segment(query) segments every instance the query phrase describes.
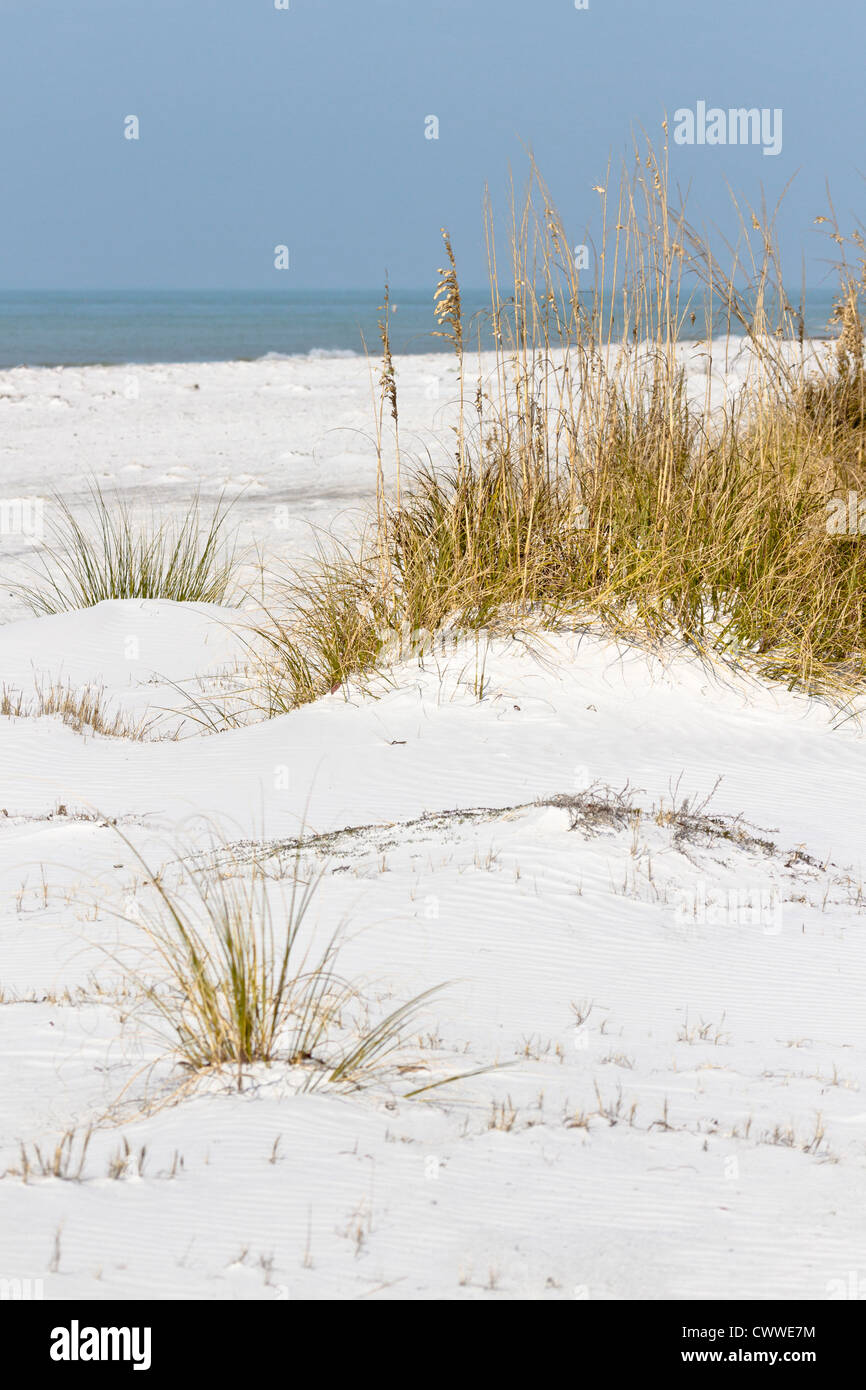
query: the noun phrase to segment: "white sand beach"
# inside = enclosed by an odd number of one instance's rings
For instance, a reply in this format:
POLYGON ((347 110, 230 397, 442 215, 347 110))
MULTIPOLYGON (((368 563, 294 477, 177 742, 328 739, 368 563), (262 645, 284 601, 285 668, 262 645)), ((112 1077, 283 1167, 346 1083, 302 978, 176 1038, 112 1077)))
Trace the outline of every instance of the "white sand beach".
MULTIPOLYGON (((26 536, 1 536, 0 682, 31 694, 38 681, 100 686, 117 711, 159 720, 140 742, 73 730, 58 717, 0 716, 0 1094, 0 1267, 43 1282, 46 1298, 684 1299, 846 1296, 866 1239, 866 1039, 862 808, 866 747, 860 726, 825 704, 671 650, 663 656, 586 633, 455 641, 385 670, 368 691, 348 688, 274 719, 211 734, 184 711, 184 692, 213 693, 244 659, 245 609, 133 599, 37 618, 8 592, 34 551, 26 536), (117 988, 118 958, 134 946, 134 931, 116 918, 141 876, 129 844, 168 876, 204 814, 236 845, 257 841, 279 879, 303 830, 309 871, 323 870, 309 922, 322 940, 343 925, 340 973, 362 984, 373 1015, 442 984, 387 1069, 363 1088, 304 1089, 310 1070, 276 1064, 194 1078, 177 1068, 147 1011, 117 988), (65 1133, 72 1160, 46 1176, 33 1155, 52 1155, 65 1133)), ((241 539, 274 566, 309 552, 317 527, 349 530, 375 493, 369 367, 361 357, 301 357, 243 363, 16 369, 0 373, 2 495, 79 498, 91 478, 167 515, 196 494, 236 496, 241 539)), ((438 353, 397 361, 404 450, 444 449, 456 385, 452 359, 438 353)), ((725 361, 688 352, 690 393, 703 400, 711 372, 715 399, 742 379, 743 359, 725 361)))

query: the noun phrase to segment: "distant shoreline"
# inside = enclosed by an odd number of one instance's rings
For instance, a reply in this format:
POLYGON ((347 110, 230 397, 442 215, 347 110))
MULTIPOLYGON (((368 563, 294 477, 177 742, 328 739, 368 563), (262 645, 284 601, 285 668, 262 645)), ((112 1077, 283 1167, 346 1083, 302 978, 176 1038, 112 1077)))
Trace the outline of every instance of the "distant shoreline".
MULTIPOLYGON (((203 367, 260 366, 285 363, 303 364, 364 362, 366 358, 363 350, 335 349, 312 349, 293 353, 267 352, 259 356, 207 357, 127 358, 112 360, 5 362, 0 352, 0 374, 21 371, 133 370, 138 368, 169 369, 203 367)), ((395 361, 402 359, 449 358, 448 351, 433 340, 428 346, 393 352, 395 361)), ((718 346, 728 340, 725 335, 716 335, 712 338, 683 338, 678 341, 678 348, 684 351, 702 349, 708 341, 718 346)), ((810 334, 803 337, 804 346, 835 342, 830 334, 810 334)), ((730 332, 730 342, 747 341, 747 334, 730 332)), ((373 343, 370 355, 373 362, 379 362, 379 356, 373 343)), ((485 346, 482 350, 484 356, 493 355, 493 348, 485 346)), ((614 353, 620 345, 615 339, 610 346, 614 353)), ((467 361, 477 360, 477 350, 467 361)))
MULTIPOLYGON (((365 344, 374 357, 378 355, 383 296, 381 291, 18 291, 0 291, 0 369, 100 366, 222 362, 254 362, 269 358, 363 357, 365 344)), ((448 340, 437 337, 431 290, 392 290, 389 325, 392 352, 400 357, 449 352, 448 340)), ((485 319, 490 303, 490 289, 462 291, 467 348, 494 348, 485 319)), ((805 336, 814 341, 824 340, 832 307, 832 290, 806 290, 805 336)), ((728 323, 717 313, 712 336, 743 337, 739 323, 728 323)), ((683 311, 683 340, 703 339, 683 311)), ((698 308, 698 322, 706 322, 702 306, 698 308)))

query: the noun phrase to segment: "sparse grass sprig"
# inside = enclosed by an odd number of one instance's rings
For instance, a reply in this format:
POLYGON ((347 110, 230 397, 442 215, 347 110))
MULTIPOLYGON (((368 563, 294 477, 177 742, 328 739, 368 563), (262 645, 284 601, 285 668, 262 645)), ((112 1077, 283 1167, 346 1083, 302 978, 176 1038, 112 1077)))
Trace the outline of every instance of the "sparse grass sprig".
POLYGON ((110 708, 103 687, 90 685, 75 688, 71 683, 36 681, 34 696, 27 696, 22 690, 0 686, 0 715, 17 718, 58 716, 65 725, 78 733, 93 732, 105 737, 124 738, 140 741, 152 736, 159 716, 144 714, 136 718, 110 708))
POLYGON ((333 932, 324 947, 315 949, 307 920, 323 873, 305 874, 299 850, 291 869, 288 895, 257 858, 235 861, 229 844, 216 840, 208 853, 184 858, 178 880, 152 870, 124 834, 116 830, 145 876, 131 909, 118 915, 144 933, 149 950, 133 973, 174 1052, 193 1073, 221 1067, 236 1070, 240 1082, 244 1067, 281 1062, 297 1070, 303 1090, 326 1083, 356 1085, 368 1078, 403 1041, 404 1032, 436 989, 425 991, 371 1024, 363 991, 338 973, 339 931, 333 932))

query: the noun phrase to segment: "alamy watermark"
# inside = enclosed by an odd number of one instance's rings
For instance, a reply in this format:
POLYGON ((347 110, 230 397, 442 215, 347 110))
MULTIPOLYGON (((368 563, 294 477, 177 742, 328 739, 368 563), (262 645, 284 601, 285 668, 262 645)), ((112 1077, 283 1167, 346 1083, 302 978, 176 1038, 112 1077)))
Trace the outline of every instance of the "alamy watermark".
POLYGON ((674 114, 673 140, 678 145, 762 145, 764 155, 778 156, 782 149, 783 112, 781 108, 728 108, 708 107, 705 101, 699 100, 694 108, 678 108, 674 114))
POLYGON ((778 935, 782 932, 783 904, 778 888, 774 886, 761 886, 721 890, 716 897, 709 897, 705 883, 699 882, 694 892, 679 892, 675 912, 677 924, 690 924, 760 928, 763 935, 778 935))
POLYGON ((40 1278, 0 1278, 0 1301, 40 1301, 44 1299, 44 1280, 40 1278))
POLYGON ((19 536, 31 542, 41 542, 44 535, 44 499, 40 497, 19 497, 15 498, 0 498, 0 538, 8 536, 19 536))
POLYGON ((825 1286, 826 1295, 828 1299, 835 1300, 866 1301, 866 1280, 860 1270, 850 1270, 845 1277, 841 1277, 828 1280, 825 1286))
POLYGON ((826 524, 827 535, 866 535, 866 498, 861 498, 855 490, 849 490, 846 497, 836 497, 829 499, 826 504, 828 514, 826 524))
POLYGON ((131 1362, 135 1371, 151 1369, 151 1327, 130 1327, 80 1326, 79 1321, 74 1319, 69 1326, 56 1326, 51 1333, 50 1357, 54 1361, 122 1361, 131 1362))

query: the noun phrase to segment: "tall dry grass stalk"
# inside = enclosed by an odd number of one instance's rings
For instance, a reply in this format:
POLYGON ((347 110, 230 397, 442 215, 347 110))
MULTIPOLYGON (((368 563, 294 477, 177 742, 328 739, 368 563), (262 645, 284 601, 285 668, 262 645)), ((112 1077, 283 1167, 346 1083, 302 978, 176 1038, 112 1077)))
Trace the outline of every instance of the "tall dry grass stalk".
MULTIPOLYGON (((679 640, 747 660, 767 676, 809 689, 851 692, 866 676, 866 545, 858 527, 832 525, 841 498, 863 493, 866 381, 861 307, 866 281, 863 240, 855 232, 853 268, 833 215, 825 217, 840 260, 835 347, 823 352, 805 338, 803 305, 792 306, 785 291, 773 209, 737 203, 739 241, 720 258, 670 194, 666 131, 660 154, 643 144, 615 187, 610 173, 597 191, 603 228, 590 284, 584 284, 566 230, 534 164, 525 194, 513 194, 505 253, 488 202, 485 231, 490 269, 492 357, 480 353, 474 401, 464 393, 466 342, 456 261, 449 238, 436 299, 437 318, 459 359, 455 462, 405 466, 398 494, 381 496, 376 523, 351 552, 335 553, 297 576, 278 625, 270 629, 278 709, 310 699, 439 629, 592 622, 619 636, 679 640), (748 351, 747 379, 735 394, 712 390, 733 345, 748 351), (701 353, 707 386, 696 398, 685 369, 701 353)), ((396 381, 387 338, 382 390, 397 425, 396 381)))

